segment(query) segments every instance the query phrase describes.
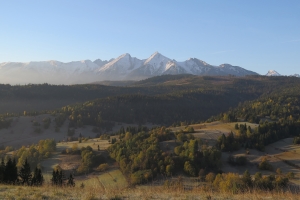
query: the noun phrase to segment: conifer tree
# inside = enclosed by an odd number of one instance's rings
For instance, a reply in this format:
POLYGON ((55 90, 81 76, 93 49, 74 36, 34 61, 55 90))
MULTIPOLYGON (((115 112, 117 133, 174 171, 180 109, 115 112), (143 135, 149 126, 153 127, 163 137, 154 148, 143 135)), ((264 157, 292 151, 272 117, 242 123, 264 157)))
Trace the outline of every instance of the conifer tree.
POLYGON ((71 187, 75 187, 75 184, 74 179, 71 173, 70 173, 67 184, 67 186, 71 187))
POLYGON ((65 185, 65 179, 66 181, 64 174, 62 170, 53 170, 51 182, 52 182, 52 185, 61 186, 65 185))
POLYGON ((36 167, 34 173, 33 172, 33 177, 31 183, 31 185, 36 186, 40 186, 42 185, 44 181, 43 176, 41 172, 41 169, 40 169, 36 167))
POLYGON ((242 180, 244 184, 245 187, 248 188, 252 187, 252 181, 251 176, 248 170, 246 170, 243 175, 242 180))
POLYGON ((0 183, 3 183, 4 181, 5 166, 4 159, 2 158, 0 166, 0 183))
POLYGON ((60 169, 58 178, 59 182, 59 186, 63 186, 67 183, 64 182, 66 182, 66 178, 62 170, 61 171, 60 169))
POLYGON ((12 173, 11 177, 12 175, 11 179, 14 185, 18 180, 18 172, 16 159, 13 159, 12 164, 12 173))
POLYGON ((19 175, 19 176, 21 180, 20 180, 22 185, 30 185, 32 176, 30 166, 27 160, 27 157, 23 165, 20 170, 19 175))
POLYGON ((52 185, 57 185, 58 183, 58 170, 53 170, 52 174, 52 178, 51 181, 52 185))
POLYGON ((62 170, 58 172, 58 184, 59 186, 63 186, 63 174, 62 170))
POLYGON ((15 158, 12 162, 11 158, 9 158, 5 166, 4 175, 4 182, 10 184, 15 184, 17 182, 18 174, 16 164, 15 158))

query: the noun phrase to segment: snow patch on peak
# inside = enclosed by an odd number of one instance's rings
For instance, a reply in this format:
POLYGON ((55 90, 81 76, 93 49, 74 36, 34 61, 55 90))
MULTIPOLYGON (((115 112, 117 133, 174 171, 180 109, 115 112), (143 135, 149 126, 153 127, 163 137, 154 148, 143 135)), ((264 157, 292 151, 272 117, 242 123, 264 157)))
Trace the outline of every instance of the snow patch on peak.
POLYGON ((103 73, 103 75, 108 77, 111 76, 115 75, 115 78, 119 78, 120 80, 120 76, 124 76, 130 72, 131 71, 141 66, 142 65, 142 61, 134 57, 131 57, 131 55, 127 53, 125 53, 110 62, 109 62, 101 67, 100 68, 98 71, 98 73, 103 73))
POLYGON ((265 75, 268 76, 281 76, 277 71, 273 70, 269 70, 267 74, 265 75))
POLYGON ((147 60, 146 60, 144 64, 146 65, 147 64, 151 64, 157 62, 155 63, 160 62, 165 62, 163 61, 167 62, 171 60, 171 59, 168 58, 164 56, 158 52, 153 53, 147 60))
POLYGON ((165 71, 169 69, 174 66, 176 66, 176 63, 173 61, 169 61, 166 63, 165 70, 165 71))

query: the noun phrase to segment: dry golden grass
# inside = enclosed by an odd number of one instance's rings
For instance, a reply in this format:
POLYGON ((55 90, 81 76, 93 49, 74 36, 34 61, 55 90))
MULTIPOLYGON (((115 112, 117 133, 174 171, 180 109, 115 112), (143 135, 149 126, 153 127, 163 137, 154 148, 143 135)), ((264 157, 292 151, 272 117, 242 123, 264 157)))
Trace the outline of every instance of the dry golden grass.
POLYGON ((31 200, 29 199, 65 200, 69 199, 78 200, 115 199, 140 199, 138 200, 147 199, 250 199, 299 199, 299 195, 288 192, 279 191, 273 192, 264 192, 260 191, 248 192, 240 194, 236 194, 212 191, 208 190, 198 189, 188 191, 178 188, 167 189, 159 186, 147 187, 127 188, 123 189, 105 188, 97 185, 93 186, 85 186, 83 189, 76 185, 75 188, 61 187, 53 187, 48 185, 41 187, 34 187, 12 186, 0 185, 0 199, 16 199, 31 200))

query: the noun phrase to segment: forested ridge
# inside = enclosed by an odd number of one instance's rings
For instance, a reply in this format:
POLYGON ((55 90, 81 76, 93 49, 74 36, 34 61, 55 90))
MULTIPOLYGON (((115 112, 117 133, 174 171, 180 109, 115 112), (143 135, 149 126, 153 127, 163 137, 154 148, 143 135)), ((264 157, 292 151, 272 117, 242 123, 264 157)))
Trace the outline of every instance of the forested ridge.
MULTIPOLYGON (((297 92, 294 88, 300 88, 300 79, 293 77, 271 77, 257 76, 241 77, 225 76, 215 77, 211 76, 175 75, 165 75, 156 77, 133 83, 129 86, 123 87, 118 87, 98 85, 73 85, 69 86, 61 85, 58 86, 45 84, 37 85, 12 86, 8 85, 0 85, 0 101, 4 102, 5 110, 9 109, 9 106, 5 105, 11 103, 13 107, 22 103, 31 104, 31 108, 34 108, 37 100, 42 103, 45 102, 46 106, 50 106, 47 112, 53 113, 53 108, 63 107, 60 109, 55 109, 54 112, 63 114, 68 117, 71 121, 72 126, 93 125, 98 125, 106 121, 133 123, 142 124, 148 122, 165 125, 170 125, 180 121, 197 122, 206 120, 210 117, 230 110, 228 116, 233 116, 232 112, 236 112, 235 116, 240 115, 239 111, 234 111, 231 109, 241 105, 248 109, 244 102, 257 102, 257 108, 260 108, 259 102, 267 98, 285 98, 293 97, 297 99, 297 92), (62 107, 62 102, 56 103, 60 101, 70 104, 62 107), (14 100, 18 100, 18 104, 13 104, 14 100)), ((259 111, 253 109, 243 116, 245 120, 258 121, 257 116, 259 111)), ((26 110, 26 106, 16 115, 22 115, 25 110, 27 115, 40 113, 40 109, 30 110, 26 110)), ((270 117, 276 116, 279 108, 273 106, 269 114, 270 117)), ((11 112, 4 112, 4 116, 11 112)), ((217 120, 221 116, 212 118, 217 120)))
MULTIPOLYGON (((264 77, 249 77, 245 78, 227 77, 199 77, 191 76, 181 78, 170 85, 170 81, 174 81, 174 77, 170 76, 162 76, 147 80, 153 85, 146 87, 150 90, 164 91, 168 88, 168 93, 152 95, 146 94, 129 94, 103 98, 86 102, 82 104, 72 105, 63 107, 59 112, 62 112, 69 116, 73 124, 79 126, 83 124, 96 125, 100 115, 102 120, 142 124, 148 122, 165 125, 170 125, 175 122, 186 121, 192 123, 207 120, 210 116, 226 111, 239 105, 244 105, 243 102, 259 101, 270 96, 276 96, 281 98, 295 96, 295 91, 287 92, 293 88, 299 88, 300 84, 300 79, 287 77, 274 78, 264 77), (174 84, 183 82, 187 84, 177 86, 174 84)), ((252 116, 252 121, 257 121, 256 112, 249 112, 246 116, 246 120, 252 116)), ((269 109, 273 112, 277 112, 278 109, 269 109)), ((141 86, 145 84, 146 80, 141 82, 141 86)), ((229 112, 228 116, 233 116, 229 112)))

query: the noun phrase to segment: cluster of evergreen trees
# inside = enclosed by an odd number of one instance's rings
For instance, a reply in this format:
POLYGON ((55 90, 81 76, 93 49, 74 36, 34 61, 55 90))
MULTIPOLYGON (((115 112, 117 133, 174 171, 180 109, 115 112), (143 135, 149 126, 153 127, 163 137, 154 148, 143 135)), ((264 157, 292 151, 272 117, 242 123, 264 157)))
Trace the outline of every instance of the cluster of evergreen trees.
POLYGON ((51 181, 52 185, 55 186, 61 186, 59 187, 64 186, 75 187, 75 183, 73 175, 72 176, 71 172, 69 176, 67 180, 62 170, 60 170, 56 169, 58 170, 53 170, 51 181))
POLYGON ((26 159, 18 172, 18 170, 16 162, 14 158, 13 161, 10 157, 6 163, 5 163, 3 158, 0 165, 0 183, 9 184, 18 184, 30 186, 40 186, 42 185, 44 181, 42 173, 40 169, 39 168, 35 168, 34 172, 31 171, 30 166, 26 159))
POLYGON ((298 136, 300 131, 300 122, 289 121, 289 122, 284 121, 272 122, 264 121, 266 122, 260 123, 258 127, 252 130, 249 126, 246 129, 246 125, 241 124, 241 125, 236 124, 237 133, 235 134, 232 132, 227 135, 224 134, 218 138, 217 145, 218 149, 225 151, 233 151, 237 150, 242 147, 247 148, 255 148, 263 152, 265 146, 285 138, 293 136, 298 136))

